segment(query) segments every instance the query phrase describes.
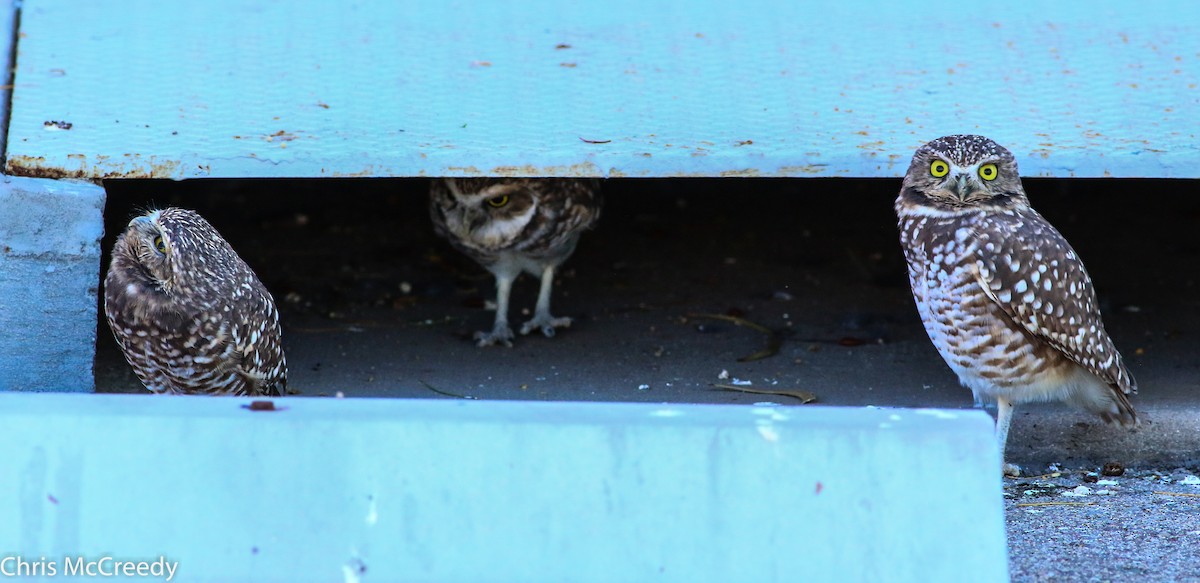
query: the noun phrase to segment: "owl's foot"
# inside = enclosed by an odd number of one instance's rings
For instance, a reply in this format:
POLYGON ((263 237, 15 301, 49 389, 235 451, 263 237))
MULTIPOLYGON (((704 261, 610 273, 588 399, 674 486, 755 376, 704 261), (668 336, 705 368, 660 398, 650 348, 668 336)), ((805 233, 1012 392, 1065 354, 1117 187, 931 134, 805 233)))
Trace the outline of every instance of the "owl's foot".
POLYGON ((481 331, 475 333, 474 337, 479 347, 493 346, 498 343, 505 345, 503 346, 511 347, 514 336, 513 330, 506 325, 496 325, 490 333, 481 331))
POLYGON ((538 314, 532 319, 524 323, 521 328, 521 334, 526 335, 535 329, 540 328, 545 337, 555 337, 556 329, 569 327, 572 323, 572 319, 568 317, 555 318, 548 313, 543 314, 538 314))
POLYGON ((1015 478, 1020 477, 1021 473, 1021 469, 1019 465, 1008 463, 1002 463, 1002 476, 1007 477, 1015 478))

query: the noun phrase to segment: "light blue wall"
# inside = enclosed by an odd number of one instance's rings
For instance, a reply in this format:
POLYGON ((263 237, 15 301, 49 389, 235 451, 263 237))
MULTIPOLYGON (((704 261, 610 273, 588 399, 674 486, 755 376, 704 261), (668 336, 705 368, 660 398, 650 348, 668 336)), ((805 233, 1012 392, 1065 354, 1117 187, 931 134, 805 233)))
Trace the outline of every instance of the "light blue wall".
POLYGON ((980 411, 928 411, 842 408, 287 398, 275 401, 283 411, 248 412, 233 398, 0 394, 0 440, 6 466, 0 476, 0 556, 20 552, 24 557, 101 556, 153 560, 163 554, 180 563, 176 581, 677 581, 689 583, 743 581, 1007 581, 1007 563, 998 456, 989 417, 980 411))

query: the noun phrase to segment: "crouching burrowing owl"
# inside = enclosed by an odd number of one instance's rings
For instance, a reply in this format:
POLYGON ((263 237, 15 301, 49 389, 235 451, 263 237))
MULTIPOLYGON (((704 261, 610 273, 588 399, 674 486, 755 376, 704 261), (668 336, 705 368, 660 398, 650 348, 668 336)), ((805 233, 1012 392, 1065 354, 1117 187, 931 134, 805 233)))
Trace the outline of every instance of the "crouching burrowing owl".
POLYGON ((550 312, 550 297, 555 271, 572 253, 582 232, 594 225, 599 217, 602 204, 598 181, 583 179, 445 179, 434 181, 431 188, 431 215, 436 231, 461 251, 489 270, 495 276, 497 293, 495 321, 491 332, 478 332, 475 337, 480 347, 500 343, 510 346, 513 336, 507 317, 512 283, 523 271, 540 278, 541 285, 533 318, 521 326, 522 335, 539 328, 546 337, 554 336, 556 328, 570 326, 571 318, 554 318, 550 312))
POLYGON ((286 364, 281 344, 278 313, 272 297, 247 264, 206 220, 190 209, 166 208, 133 219, 115 244, 105 284, 105 316, 128 362, 146 387, 154 393, 245 395, 286 395, 286 364))
MULTIPOLYGON (((1103 420, 1130 426, 1138 421, 1127 395, 1136 392, 1136 383, 1103 326, 1092 283, 1079 257, 1060 233, 1028 204, 1012 153, 988 138, 957 134, 933 140, 916 151, 895 204, 903 249, 908 263, 911 288, 926 331, 942 357, 979 402, 996 402, 998 409, 996 430, 1002 458, 1014 404, 1059 399, 1100 415, 1103 420)), ((1018 467, 1005 464, 1004 473, 1019 473, 1018 467)))

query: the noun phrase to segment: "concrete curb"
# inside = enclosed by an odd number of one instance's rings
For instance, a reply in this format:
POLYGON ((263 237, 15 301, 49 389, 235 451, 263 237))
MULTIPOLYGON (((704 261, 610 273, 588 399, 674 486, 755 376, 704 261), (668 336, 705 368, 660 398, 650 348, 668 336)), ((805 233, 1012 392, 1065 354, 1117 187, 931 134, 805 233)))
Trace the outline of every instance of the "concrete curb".
POLYGON ((295 581, 332 579, 398 581, 959 581, 965 572, 980 581, 1007 581, 1007 558, 997 454, 987 419, 979 412, 742 406, 290 398, 275 400, 275 411, 248 411, 248 399, 191 397, 155 398, 121 395, 0 395, 0 436, 13 471, 0 473, 0 507, 14 510, 14 519, 0 522, 0 554, 55 558, 120 551, 124 560, 179 560, 179 580, 295 581))

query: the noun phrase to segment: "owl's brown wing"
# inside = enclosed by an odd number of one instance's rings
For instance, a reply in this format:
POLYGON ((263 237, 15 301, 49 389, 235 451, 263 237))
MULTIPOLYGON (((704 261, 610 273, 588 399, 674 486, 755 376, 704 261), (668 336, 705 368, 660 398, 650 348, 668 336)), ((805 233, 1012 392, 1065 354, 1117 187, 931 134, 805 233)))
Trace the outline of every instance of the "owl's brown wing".
POLYGON ((563 179, 556 184, 562 198, 559 220, 565 223, 566 227, 563 231, 579 231, 591 228, 599 220, 603 203, 599 181, 594 179, 563 179))
POLYGON ((978 281, 988 296, 1004 313, 1033 337, 1045 341, 1070 359, 1113 386, 1124 400, 1123 393, 1136 393, 1136 382, 1104 328, 1091 279, 1078 256, 1060 233, 1037 212, 1031 209, 1010 214, 995 214, 981 217, 971 232, 979 251, 976 255, 978 281))
POLYGON ((278 312, 271 296, 262 283, 255 278, 252 284, 254 291, 245 297, 244 315, 235 327, 235 339, 244 347, 236 362, 237 371, 247 382, 246 392, 271 396, 285 396, 287 370, 285 356, 282 346, 278 312))
POLYGON ((602 200, 598 181, 593 179, 554 179, 525 180, 524 185, 534 193, 539 202, 537 212, 525 229, 517 247, 520 251, 537 256, 558 256, 569 255, 581 233, 594 226, 600 216, 602 200))

